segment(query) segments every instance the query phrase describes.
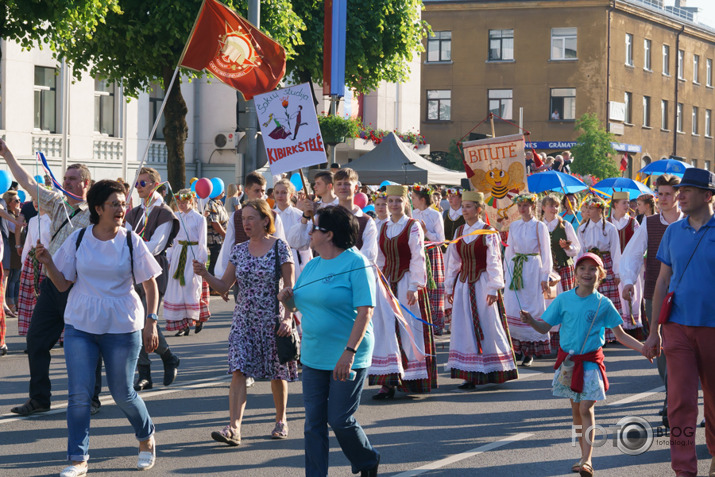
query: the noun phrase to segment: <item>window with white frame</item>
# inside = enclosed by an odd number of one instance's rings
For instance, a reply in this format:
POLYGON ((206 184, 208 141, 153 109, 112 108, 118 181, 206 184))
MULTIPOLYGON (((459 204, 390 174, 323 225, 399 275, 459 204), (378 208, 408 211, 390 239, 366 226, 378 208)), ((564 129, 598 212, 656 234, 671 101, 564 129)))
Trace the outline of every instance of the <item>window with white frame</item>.
POLYGON ((550 98, 550 120, 574 120, 576 116, 575 104, 576 100, 576 88, 556 88, 551 89, 550 98))
POLYGON ((451 61, 451 31, 437 31, 429 36, 427 42, 427 62, 444 62, 451 61))
POLYGON ((99 79, 95 79, 94 106, 94 131, 98 133, 105 134, 109 136, 115 136, 116 132, 115 128, 116 120, 115 111, 117 92, 116 84, 99 79))
POLYGON ((699 108, 694 106, 692 109, 692 134, 695 135, 699 134, 699 125, 698 121, 699 115, 699 108))
POLYGON ((552 28, 551 33, 551 60, 577 59, 577 28, 573 27, 574 28, 552 28))
POLYGON ((712 110, 706 108, 705 113, 704 133, 706 137, 712 137, 712 110))
POLYGON ((489 112, 494 114, 501 118, 510 120, 513 119, 513 107, 512 90, 498 89, 500 90, 488 90, 488 96, 489 112))
POLYGON ((669 63, 670 59, 670 50, 669 46, 664 44, 662 47, 662 74, 670 76, 670 67, 669 63))
POLYGON ((427 120, 436 121, 446 121, 451 119, 451 90, 427 90, 427 120))
POLYGON ((693 58, 693 82, 695 83, 699 83, 699 70, 700 56, 698 55, 694 55, 693 58))
POLYGON ((644 69, 650 71, 651 69, 651 46, 652 44, 650 39, 644 39, 644 69))
POLYGON ((711 87, 713 86, 712 81, 712 59, 707 59, 706 62, 706 86, 711 87))
POLYGON ((629 66, 633 66, 633 35, 626 32, 625 37, 625 64, 629 66))
POLYGON ((643 96, 642 112, 643 114, 643 127, 650 127, 651 125, 650 119, 651 107, 651 98, 648 96, 643 96))
POLYGON ((34 129, 45 131, 52 133, 57 133, 57 72, 56 68, 52 68, 39 66, 35 66, 34 77, 34 129))
POLYGON ((695 168, 699 167, 698 166, 698 160, 696 159, 692 159, 691 161, 691 165, 695 168))
POLYGON ((684 55, 684 50, 678 50, 677 61, 677 75, 678 79, 684 80, 684 59, 685 53, 684 55))
POLYGON ((632 93, 628 92, 624 92, 624 96, 625 112, 624 123, 628 124, 632 124, 632 93))
MULTIPOLYGON (((151 86, 151 90, 149 94, 150 116, 150 128, 153 127, 154 123, 157 119, 161 105, 163 101, 165 93, 162 87, 157 83, 153 83, 151 86)), ((164 129, 165 121, 164 115, 162 114, 154 136, 151 140, 165 140, 163 129, 164 129)))
POLYGON ((505 61, 514 60, 514 29, 504 29, 502 30, 489 30, 489 48, 488 57, 489 61, 505 61))
POLYGON ((681 103, 677 103, 676 116, 676 131, 679 132, 684 132, 683 129, 683 104, 681 103))
POLYGON ((710 168, 712 167, 711 162, 710 160, 704 160, 704 169, 709 171, 713 170, 710 168))
POLYGON ((669 118, 669 114, 668 110, 669 102, 666 100, 661 100, 661 129, 666 130, 668 130, 669 118))

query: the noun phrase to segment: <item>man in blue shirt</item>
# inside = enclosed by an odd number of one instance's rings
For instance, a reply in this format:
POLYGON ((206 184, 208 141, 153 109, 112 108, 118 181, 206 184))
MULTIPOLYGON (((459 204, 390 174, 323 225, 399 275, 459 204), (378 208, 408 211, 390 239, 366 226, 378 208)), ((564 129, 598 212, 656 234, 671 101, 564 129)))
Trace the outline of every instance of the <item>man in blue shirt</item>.
MULTIPOLYGON (((653 317, 659 317, 663 300, 669 292, 673 292, 672 307, 668 321, 651 327, 650 335, 644 344, 644 356, 651 358, 660 354, 662 344, 667 360, 668 398, 668 417, 671 429, 671 466, 678 476, 697 476, 697 459, 695 445, 695 434, 698 412, 698 379, 703 389, 706 426, 706 444, 711 455, 715 456, 715 350, 715 303, 709 293, 715 281, 715 221, 713 215, 713 197, 715 193, 715 174, 703 169, 691 168, 686 171, 680 184, 676 186, 679 192, 678 200, 681 210, 687 217, 670 225, 663 236, 657 256, 661 266, 653 297, 653 317)), ((713 457, 708 476, 715 477, 715 457, 713 457)))

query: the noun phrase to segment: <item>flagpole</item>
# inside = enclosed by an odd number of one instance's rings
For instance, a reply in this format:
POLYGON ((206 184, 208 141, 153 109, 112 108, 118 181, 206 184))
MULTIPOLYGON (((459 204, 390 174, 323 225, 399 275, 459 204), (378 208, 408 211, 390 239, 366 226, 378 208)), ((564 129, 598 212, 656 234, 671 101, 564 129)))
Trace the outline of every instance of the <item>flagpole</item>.
POLYGON ((168 87, 165 90, 165 94, 160 107, 149 136, 143 156, 139 166, 136 171, 134 179, 130 184, 130 188, 127 197, 127 201, 129 201, 132 195, 135 185, 135 184, 147 158, 151 143, 159 123, 162 117, 164 109, 174 83, 180 68, 178 64, 175 69, 168 87))

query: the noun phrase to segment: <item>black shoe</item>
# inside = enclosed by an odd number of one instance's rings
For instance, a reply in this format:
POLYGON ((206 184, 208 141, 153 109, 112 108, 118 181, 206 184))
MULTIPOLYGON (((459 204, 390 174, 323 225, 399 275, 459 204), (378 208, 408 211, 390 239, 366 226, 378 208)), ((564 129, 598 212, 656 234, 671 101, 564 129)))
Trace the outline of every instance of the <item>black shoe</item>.
POLYGON ((663 415, 662 422, 663 426, 667 429, 669 429, 669 420, 666 414, 664 417, 663 415))
POLYGON ((527 367, 531 367, 533 362, 533 357, 531 356, 524 356, 524 358, 521 364, 522 366, 527 367))
POLYGON ((179 337, 180 336, 188 336, 190 333, 190 328, 187 326, 182 329, 178 331, 175 335, 175 336, 179 337))
POLYGON ((0 348, 0 356, 4 356, 8 354, 8 349, 7 345, 3 344, 0 348))
POLYGON ((519 352, 514 354, 515 360, 518 361, 522 360, 523 356, 523 354, 519 352))
POLYGON ((164 364, 164 372, 163 385, 167 386, 171 385, 175 379, 178 373, 178 368, 180 364, 180 359, 176 355, 170 354, 170 358, 165 359, 162 357, 164 364))
POLYGON ((92 401, 94 402, 91 402, 91 407, 90 411, 91 415, 95 415, 98 413, 99 413, 101 407, 101 403, 92 401))
POLYGON ((135 391, 141 391, 145 390, 152 389, 153 385, 152 381, 149 379, 144 378, 140 378, 136 383, 134 386, 135 391))
POLYGON ((375 395, 371 396, 373 400, 383 400, 394 399, 395 393, 395 389, 396 388, 392 387, 386 391, 382 390, 375 395))
POLYGON ((467 381, 464 382, 464 383, 459 386, 458 385, 458 389, 465 390, 472 390, 476 388, 476 386, 474 383, 467 381))
POLYGON ((198 322, 195 326, 195 327, 194 331, 196 335, 197 334, 201 332, 203 328, 203 322, 198 322))
POLYGON ((378 469, 380 461, 380 454, 378 454, 377 458, 377 462, 375 466, 373 468, 361 471, 361 477, 377 477, 378 473, 378 469))

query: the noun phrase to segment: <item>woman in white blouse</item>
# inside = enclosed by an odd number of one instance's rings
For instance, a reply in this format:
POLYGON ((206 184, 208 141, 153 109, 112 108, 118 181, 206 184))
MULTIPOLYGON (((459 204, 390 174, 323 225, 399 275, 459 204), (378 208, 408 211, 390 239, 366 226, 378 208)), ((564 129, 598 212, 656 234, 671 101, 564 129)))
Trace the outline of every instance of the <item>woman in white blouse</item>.
MULTIPOLYGON (((436 351, 431 327, 404 312, 405 322, 398 321, 399 335, 396 329, 396 306, 382 291, 377 294, 378 303, 373 314, 373 325, 375 340, 372 363, 368 372, 370 385, 382 385, 381 391, 373 399, 381 400, 394 398, 396 386, 402 391, 415 393, 428 392, 437 387, 436 351)), ((389 185, 386 190, 389 210, 391 217, 382 227, 379 236, 377 266, 383 273, 396 298, 418 318, 431 323, 427 294, 425 289, 426 281, 424 239, 422 228, 417 221, 406 216, 407 186, 389 185)))
POLYGON ((99 354, 103 357, 109 388, 114 400, 129 420, 139 443, 138 469, 145 470, 154 466, 155 460, 154 426, 143 401, 133 389, 132 382, 143 334, 147 352, 152 352, 158 345, 157 318, 156 313, 158 293, 155 279, 161 272, 161 268, 139 236, 126 230, 122 225, 126 208, 124 189, 117 181, 101 180, 88 191, 87 197, 91 226, 72 233, 53 257, 42 244, 37 243, 36 256, 45 267, 47 275, 60 292, 71 288, 65 312, 65 338, 64 349, 68 377, 69 399, 67 411, 68 435, 68 459, 72 464, 61 472, 60 477, 78 477, 86 474, 89 446, 90 405, 95 383, 95 372, 99 354), (146 293, 149 314, 145 316, 141 300, 134 290, 133 282, 142 284, 146 293))
POLYGON ((450 244, 447 250, 446 288, 448 301, 453 304, 449 357, 446 369, 451 369, 451 377, 465 379, 459 389, 474 389, 478 384, 499 383, 518 378, 505 315, 498 303, 501 299, 499 291, 505 287, 498 234, 477 234, 481 230, 494 231, 480 219, 484 207, 484 194, 472 191, 464 191, 462 199, 462 211, 466 223, 457 229, 456 237, 464 236, 460 241, 450 244))
POLYGON ((547 226, 534 217, 537 198, 535 194, 523 193, 514 198, 521 218, 510 225, 504 261, 506 272, 506 286, 504 296, 504 302, 514 350, 518 354, 523 355, 522 365, 527 367, 532 364, 533 356, 549 355, 551 351, 549 333, 541 334, 528 325, 523 323, 520 318, 520 310, 528 311, 538 321, 546 308, 543 292, 547 290, 549 277, 553 267, 550 239, 547 226))
MULTIPOLYGON (((273 210, 280 218, 283 224, 284 230, 289 230, 296 224, 300 222, 303 214, 301 210, 292 205, 292 198, 295 193, 295 186, 287 179, 281 179, 274 184, 274 191, 275 207, 273 210)), ((294 263, 295 277, 296 281, 305 266, 312 258, 312 252, 309 245, 300 249, 291 247, 294 263)))

